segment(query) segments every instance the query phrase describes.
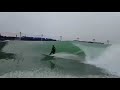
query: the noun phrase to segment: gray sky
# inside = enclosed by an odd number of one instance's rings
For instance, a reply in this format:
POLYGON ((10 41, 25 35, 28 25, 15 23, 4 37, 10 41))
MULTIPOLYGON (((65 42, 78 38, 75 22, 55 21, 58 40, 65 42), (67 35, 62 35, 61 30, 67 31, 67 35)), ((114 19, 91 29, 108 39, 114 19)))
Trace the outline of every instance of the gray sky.
POLYGON ((63 36, 63 40, 73 40, 77 38, 78 36, 80 39, 81 40, 91 40, 95 37, 96 41, 105 41, 109 39, 112 42, 120 42, 120 12, 0 12, 0 33, 4 34, 6 33, 10 35, 14 35, 17 33, 21 32, 27 35, 39 35, 43 34, 45 38, 46 37, 47 37, 59 39, 59 36, 63 36), (10 34, 13 33, 15 34, 10 34))

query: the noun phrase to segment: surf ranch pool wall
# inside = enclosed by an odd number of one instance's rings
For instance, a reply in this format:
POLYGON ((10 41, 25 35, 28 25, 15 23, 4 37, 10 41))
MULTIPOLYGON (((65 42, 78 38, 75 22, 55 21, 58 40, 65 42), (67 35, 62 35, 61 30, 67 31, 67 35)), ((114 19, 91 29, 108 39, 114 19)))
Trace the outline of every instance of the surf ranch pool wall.
POLYGON ((31 41, 57 41, 54 39, 46 38, 42 38, 30 37, 24 37, 24 36, 20 38, 21 37, 12 37, 4 36, 0 36, 0 41, 9 40, 18 40, 31 41))
POLYGON ((41 38, 29 37, 21 37, 21 40, 28 41, 57 41, 54 39, 45 38, 41 38))
POLYGON ((0 36, 0 41, 9 40, 15 40, 17 38, 15 37, 10 37, 4 36, 0 36))

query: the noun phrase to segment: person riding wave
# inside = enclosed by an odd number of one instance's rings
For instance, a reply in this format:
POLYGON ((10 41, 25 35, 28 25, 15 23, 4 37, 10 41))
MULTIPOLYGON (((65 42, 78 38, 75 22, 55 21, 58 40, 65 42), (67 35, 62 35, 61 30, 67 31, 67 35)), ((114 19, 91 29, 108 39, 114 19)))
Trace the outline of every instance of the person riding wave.
POLYGON ((53 44, 52 49, 49 55, 54 54, 55 54, 56 50, 55 46, 53 44))

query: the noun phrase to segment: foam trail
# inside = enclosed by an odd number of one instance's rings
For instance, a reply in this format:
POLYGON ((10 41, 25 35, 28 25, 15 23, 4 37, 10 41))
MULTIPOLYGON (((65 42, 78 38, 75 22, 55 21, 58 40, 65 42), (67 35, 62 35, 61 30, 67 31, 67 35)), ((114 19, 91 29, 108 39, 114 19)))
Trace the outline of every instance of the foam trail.
POLYGON ((0 77, 1 78, 109 78, 111 77, 104 76, 94 75, 90 75, 76 76, 71 75, 67 74, 62 74, 62 72, 57 73, 59 72, 55 72, 47 70, 42 71, 42 72, 41 74, 41 70, 34 70, 32 71, 20 71, 10 72, 5 74, 1 76, 0 77))
POLYGON ((76 60, 80 60, 80 57, 77 55, 72 54, 63 52, 59 53, 57 53, 53 55, 50 56, 54 56, 58 58, 69 59, 76 60))

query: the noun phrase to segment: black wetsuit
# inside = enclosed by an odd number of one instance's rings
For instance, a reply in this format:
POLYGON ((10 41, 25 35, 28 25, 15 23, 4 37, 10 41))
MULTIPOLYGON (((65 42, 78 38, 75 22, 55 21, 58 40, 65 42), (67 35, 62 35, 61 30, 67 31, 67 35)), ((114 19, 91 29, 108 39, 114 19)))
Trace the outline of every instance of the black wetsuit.
POLYGON ((55 54, 56 50, 57 49, 53 46, 50 54, 48 55, 55 54))

